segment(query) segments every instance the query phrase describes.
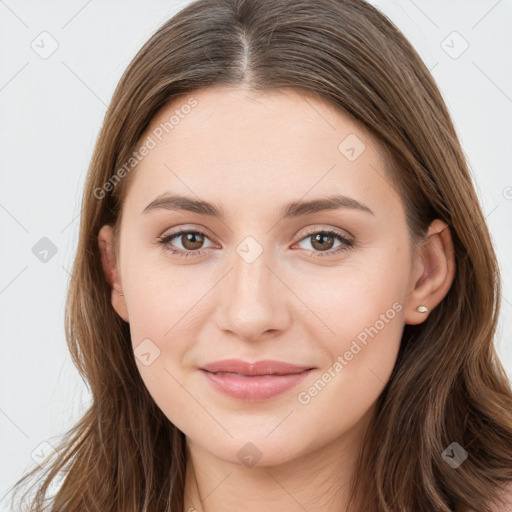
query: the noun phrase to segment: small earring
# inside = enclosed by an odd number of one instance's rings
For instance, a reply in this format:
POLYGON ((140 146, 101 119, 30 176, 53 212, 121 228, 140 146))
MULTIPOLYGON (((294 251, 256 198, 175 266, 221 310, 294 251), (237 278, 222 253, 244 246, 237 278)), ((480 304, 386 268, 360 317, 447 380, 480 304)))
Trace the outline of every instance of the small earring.
POLYGON ((417 307, 417 311, 421 313, 425 313, 428 312, 428 308, 425 306, 421 305, 417 307))

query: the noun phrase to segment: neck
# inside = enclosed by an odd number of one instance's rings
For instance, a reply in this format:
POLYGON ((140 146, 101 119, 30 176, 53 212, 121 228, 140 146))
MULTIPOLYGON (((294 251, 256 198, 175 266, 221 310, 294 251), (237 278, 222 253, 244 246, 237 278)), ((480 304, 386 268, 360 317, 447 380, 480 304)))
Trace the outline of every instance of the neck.
POLYGON ((371 411, 349 431, 319 448, 300 455, 279 465, 248 467, 218 458, 188 437, 186 439, 187 461, 184 501, 184 512, 223 512, 227 510, 243 510, 247 512, 305 512, 360 512, 357 503, 353 501, 348 509, 351 483, 371 411))

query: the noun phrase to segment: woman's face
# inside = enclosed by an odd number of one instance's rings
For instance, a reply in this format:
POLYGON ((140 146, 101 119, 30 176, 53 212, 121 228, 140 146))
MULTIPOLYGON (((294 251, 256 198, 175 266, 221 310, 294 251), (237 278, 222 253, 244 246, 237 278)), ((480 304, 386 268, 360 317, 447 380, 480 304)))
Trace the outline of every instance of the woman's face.
MULTIPOLYGON (((161 410, 190 440, 220 459, 245 464, 275 465, 312 452, 354 432, 360 432, 393 370, 417 272, 401 198, 390 184, 383 156, 376 144, 349 119, 322 101, 290 91, 260 95, 244 91, 217 87, 203 90, 164 107, 141 138, 136 168, 123 207, 116 286, 124 296, 112 295, 116 311, 129 323, 136 360, 142 379, 161 410), (205 366, 229 358, 251 363, 269 359, 308 369, 290 376, 289 370, 266 364, 261 371, 274 376, 247 376, 250 368, 222 367, 227 373, 214 375, 204 370, 205 366)), ((99 238, 109 239, 111 232, 107 225, 99 238)))

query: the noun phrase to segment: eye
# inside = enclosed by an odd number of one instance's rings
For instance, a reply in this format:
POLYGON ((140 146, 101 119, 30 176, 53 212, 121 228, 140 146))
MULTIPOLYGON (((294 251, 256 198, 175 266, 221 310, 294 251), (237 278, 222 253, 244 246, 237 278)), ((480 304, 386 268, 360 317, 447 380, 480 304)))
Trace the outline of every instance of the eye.
POLYGON ((318 230, 318 228, 309 231, 298 243, 302 242, 309 239, 311 240, 311 246, 313 247, 314 257, 318 257, 333 256, 348 250, 354 245, 354 241, 343 234, 333 230, 318 230), (336 239, 340 242, 338 246, 334 246, 336 239), (333 251, 333 247, 336 247, 333 251))
POLYGON ((198 255, 204 253, 200 249, 205 239, 209 239, 206 234, 197 230, 180 230, 180 231, 166 235, 162 237, 158 238, 158 242, 164 245, 166 249, 181 257, 187 257, 191 255, 198 255), (182 248, 175 248, 170 242, 175 239, 181 241, 182 248))
MULTIPOLYGON (((315 257, 333 256, 348 250, 354 245, 354 241, 350 238, 343 234, 333 230, 316 228, 309 231, 298 243, 311 239, 312 251, 315 257), (335 246, 336 239, 340 244, 335 246)), ((187 230, 183 229, 176 232, 158 238, 158 243, 164 245, 164 247, 172 253, 180 257, 188 257, 203 254, 203 245, 205 240, 209 240, 208 236, 203 232, 196 230, 187 230), (176 248, 171 242, 175 239, 179 240, 182 247, 176 248)))

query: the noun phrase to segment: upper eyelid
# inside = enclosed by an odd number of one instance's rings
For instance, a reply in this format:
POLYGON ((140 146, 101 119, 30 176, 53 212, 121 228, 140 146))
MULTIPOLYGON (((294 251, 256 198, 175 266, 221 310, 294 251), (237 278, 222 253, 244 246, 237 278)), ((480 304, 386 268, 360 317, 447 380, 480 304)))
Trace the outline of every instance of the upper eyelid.
POLYGON ((324 227, 315 225, 311 228, 307 228, 306 233, 299 239, 301 240, 310 235, 319 232, 333 232, 343 238, 354 240, 355 237, 346 231, 340 228, 328 227, 324 227))
POLYGON ((170 238, 174 238, 185 233, 191 233, 189 232, 197 233, 203 235, 208 238, 212 242, 214 242, 212 238, 206 230, 197 228, 180 227, 175 230, 177 231, 172 231, 166 234, 165 233, 160 236, 159 239, 170 238))

